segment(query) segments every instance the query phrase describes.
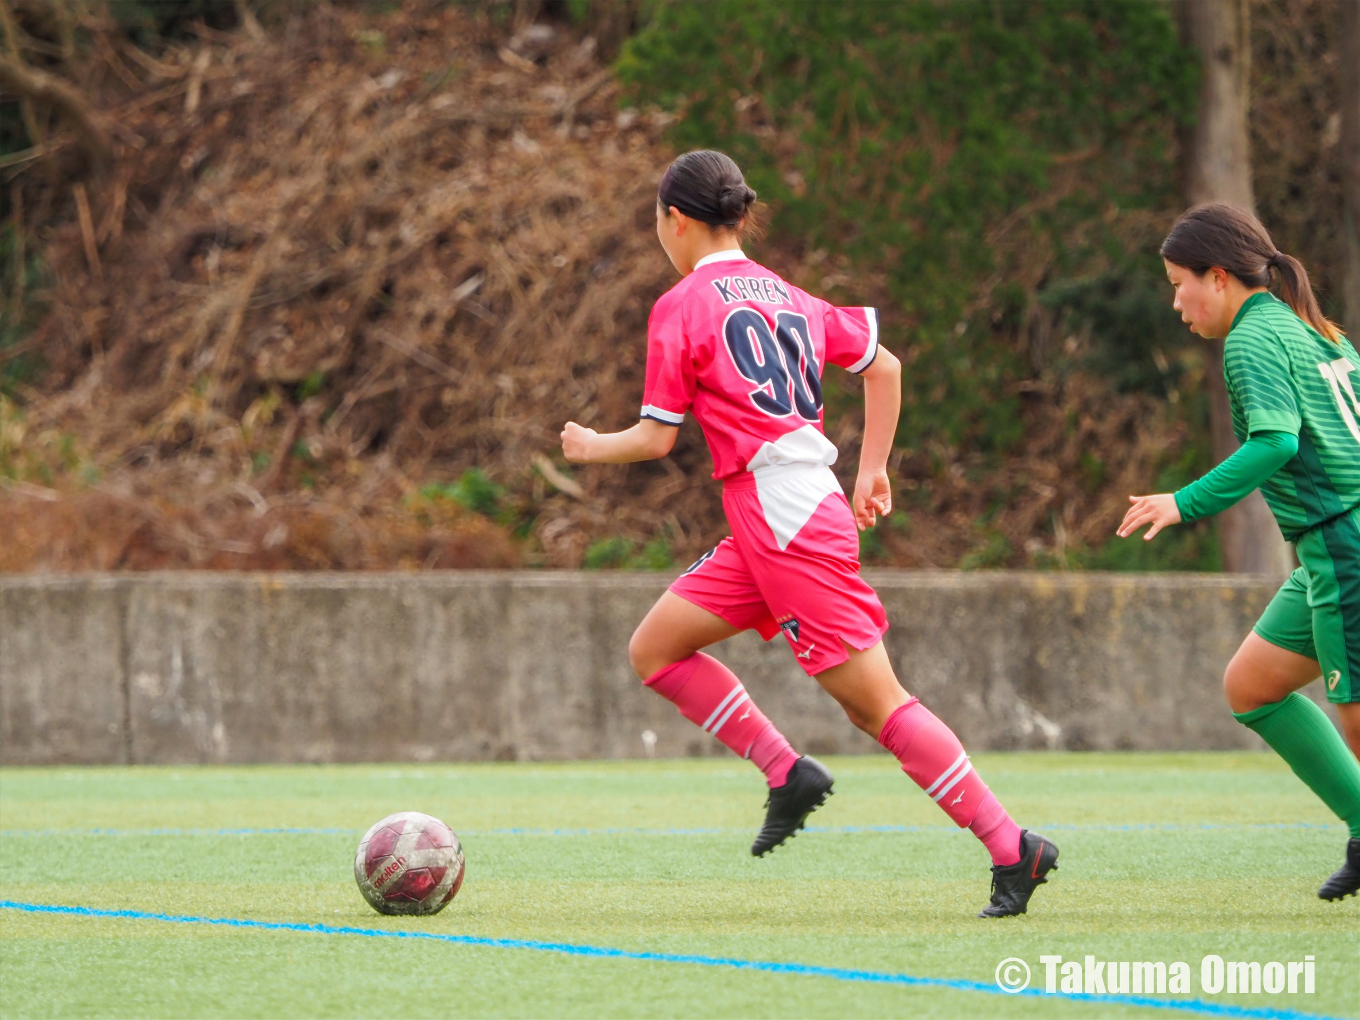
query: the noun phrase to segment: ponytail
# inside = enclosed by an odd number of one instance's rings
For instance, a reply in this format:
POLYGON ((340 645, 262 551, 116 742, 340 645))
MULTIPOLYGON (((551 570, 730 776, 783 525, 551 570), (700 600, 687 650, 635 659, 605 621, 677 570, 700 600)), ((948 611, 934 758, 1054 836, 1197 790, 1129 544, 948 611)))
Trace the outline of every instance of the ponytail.
POLYGON ((1194 207, 1176 221, 1159 250, 1162 257, 1201 276, 1211 268, 1221 268, 1249 288, 1269 287, 1272 267, 1279 274, 1280 296, 1301 319, 1330 341, 1340 343, 1341 329, 1323 315, 1304 267, 1296 258, 1278 251, 1265 228, 1254 215, 1231 205, 1213 203, 1194 207))
POLYGON ((1280 296, 1295 312, 1298 316, 1314 328, 1319 334, 1334 342, 1339 342, 1342 332, 1339 327, 1324 316, 1312 287, 1306 270, 1300 261, 1292 256, 1276 251, 1269 262, 1278 274, 1280 279, 1280 296))

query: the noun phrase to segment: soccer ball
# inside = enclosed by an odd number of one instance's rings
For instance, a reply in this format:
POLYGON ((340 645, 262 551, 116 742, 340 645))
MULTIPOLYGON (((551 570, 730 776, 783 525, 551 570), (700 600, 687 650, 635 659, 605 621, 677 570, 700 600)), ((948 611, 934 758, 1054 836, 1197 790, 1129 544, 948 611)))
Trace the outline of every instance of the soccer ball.
POLYGON ((354 867, 355 879, 363 896, 374 909, 383 914, 431 915, 441 910, 458 892, 465 874, 465 860, 458 837, 446 824, 421 812, 399 812, 382 819, 370 828, 358 846, 354 867))

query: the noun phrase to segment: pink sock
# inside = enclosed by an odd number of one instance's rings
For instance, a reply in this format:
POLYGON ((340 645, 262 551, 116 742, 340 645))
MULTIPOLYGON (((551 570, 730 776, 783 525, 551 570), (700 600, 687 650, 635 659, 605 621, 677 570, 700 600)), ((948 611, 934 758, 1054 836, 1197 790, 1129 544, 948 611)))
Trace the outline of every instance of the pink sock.
POLYGON ((787 741, 757 707, 736 676, 717 660, 703 653, 696 653, 664 668, 645 681, 645 685, 676 705, 682 715, 716 737, 737 755, 752 760, 764 774, 770 787, 782 786, 798 756, 787 741))
POLYGON ((973 768, 956 734, 913 697, 890 716, 879 735, 879 742, 898 758, 904 772, 934 800, 961 827, 968 827, 983 843, 995 864, 1005 866, 1020 861, 1020 830, 973 768))

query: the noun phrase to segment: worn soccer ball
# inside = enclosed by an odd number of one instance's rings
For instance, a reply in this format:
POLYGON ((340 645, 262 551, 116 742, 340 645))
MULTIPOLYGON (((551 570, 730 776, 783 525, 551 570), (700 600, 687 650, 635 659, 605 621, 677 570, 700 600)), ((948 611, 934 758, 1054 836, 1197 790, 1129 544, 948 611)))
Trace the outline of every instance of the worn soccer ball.
POLYGON ((465 859, 458 837, 446 824, 421 812, 399 812, 382 819, 369 829, 359 844, 354 865, 355 879, 364 898, 379 913, 391 915, 429 915, 439 912, 457 894, 465 875, 465 859))

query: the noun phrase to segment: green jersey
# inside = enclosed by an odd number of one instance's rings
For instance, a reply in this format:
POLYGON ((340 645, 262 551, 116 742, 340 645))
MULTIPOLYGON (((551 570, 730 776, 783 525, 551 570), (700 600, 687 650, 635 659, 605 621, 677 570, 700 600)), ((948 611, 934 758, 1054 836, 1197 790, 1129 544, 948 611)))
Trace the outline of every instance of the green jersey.
POLYGON ((1360 356, 1347 338, 1336 344, 1322 337, 1276 296, 1265 292, 1249 296, 1234 320, 1224 346, 1224 370, 1229 395, 1233 430, 1240 442, 1256 431, 1284 431, 1298 436, 1299 452, 1260 487, 1287 540, 1295 541, 1302 532, 1360 506, 1360 356))

